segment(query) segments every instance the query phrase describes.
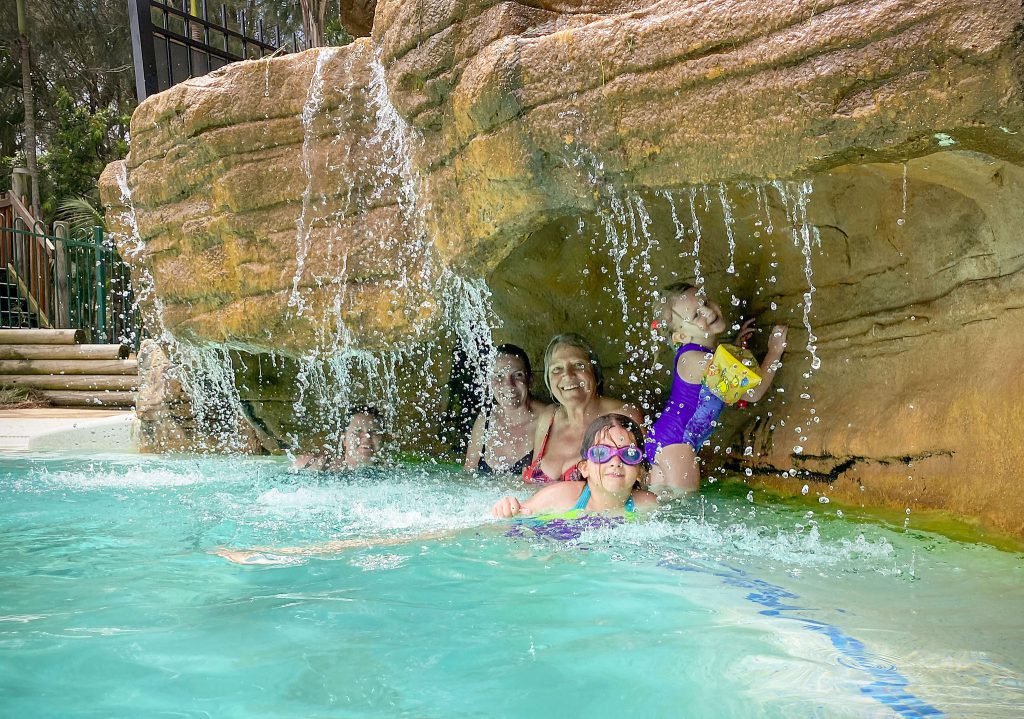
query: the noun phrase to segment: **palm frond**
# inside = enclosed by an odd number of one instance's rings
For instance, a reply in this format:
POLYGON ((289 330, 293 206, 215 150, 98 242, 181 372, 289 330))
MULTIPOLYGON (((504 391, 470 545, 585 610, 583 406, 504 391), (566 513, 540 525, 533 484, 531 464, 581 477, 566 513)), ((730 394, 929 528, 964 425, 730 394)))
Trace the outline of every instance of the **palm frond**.
POLYGON ((76 234, 97 226, 106 227, 104 215, 87 197, 68 197, 59 204, 56 215, 58 219, 67 222, 72 234, 76 234))

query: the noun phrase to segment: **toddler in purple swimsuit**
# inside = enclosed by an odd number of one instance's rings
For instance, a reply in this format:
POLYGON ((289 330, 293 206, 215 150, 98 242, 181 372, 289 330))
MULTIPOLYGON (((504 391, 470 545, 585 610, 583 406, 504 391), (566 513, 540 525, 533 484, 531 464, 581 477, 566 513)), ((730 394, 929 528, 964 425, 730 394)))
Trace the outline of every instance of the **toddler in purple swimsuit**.
MULTIPOLYGON (((650 483, 651 488, 685 492, 699 489, 700 477, 697 454, 714 429, 715 421, 724 405, 723 401, 707 390, 703 381, 717 343, 717 338, 727 327, 719 306, 707 300, 697 288, 687 283, 676 283, 663 290, 662 315, 658 325, 668 333, 673 344, 678 345, 673 364, 673 380, 670 396, 662 413, 654 423, 645 440, 645 453, 651 466, 650 483)), ((771 385, 785 347, 787 330, 786 325, 776 325, 772 331, 766 355, 760 367, 761 382, 742 397, 746 402, 755 402, 763 396, 771 385)), ((738 339, 743 343, 752 331, 749 320, 742 328, 738 339)))

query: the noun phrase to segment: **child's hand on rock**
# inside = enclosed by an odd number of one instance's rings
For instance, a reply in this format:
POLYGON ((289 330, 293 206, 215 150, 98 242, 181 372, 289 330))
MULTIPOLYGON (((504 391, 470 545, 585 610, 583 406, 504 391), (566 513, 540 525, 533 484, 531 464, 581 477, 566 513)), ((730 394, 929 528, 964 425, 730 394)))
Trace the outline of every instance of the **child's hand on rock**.
POLYGON ((749 318, 742 324, 733 341, 736 346, 746 349, 749 342, 756 330, 755 318, 749 318))
POLYGON ((768 352, 776 354, 781 357, 787 344, 788 325, 775 325, 772 329, 768 342, 768 352))

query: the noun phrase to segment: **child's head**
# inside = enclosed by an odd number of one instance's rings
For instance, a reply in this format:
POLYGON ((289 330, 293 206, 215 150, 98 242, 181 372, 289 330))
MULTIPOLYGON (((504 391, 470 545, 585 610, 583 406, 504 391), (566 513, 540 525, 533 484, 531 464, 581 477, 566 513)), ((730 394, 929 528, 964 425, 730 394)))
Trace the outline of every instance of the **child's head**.
POLYGON ((375 408, 368 406, 356 406, 351 409, 345 431, 343 443, 345 465, 350 468, 354 468, 374 462, 380 448, 382 431, 379 412, 375 408))
POLYGON ((727 328, 727 324, 718 305, 707 300, 703 293, 695 286, 685 282, 678 282, 665 287, 662 292, 661 316, 659 326, 674 344, 683 344, 689 341, 702 342, 713 339, 727 328))
POLYGON ((599 483, 604 489, 612 491, 636 487, 646 475, 647 469, 643 446, 643 432, 631 417, 615 413, 599 417, 590 424, 584 434, 581 451, 580 473, 590 484, 599 483))

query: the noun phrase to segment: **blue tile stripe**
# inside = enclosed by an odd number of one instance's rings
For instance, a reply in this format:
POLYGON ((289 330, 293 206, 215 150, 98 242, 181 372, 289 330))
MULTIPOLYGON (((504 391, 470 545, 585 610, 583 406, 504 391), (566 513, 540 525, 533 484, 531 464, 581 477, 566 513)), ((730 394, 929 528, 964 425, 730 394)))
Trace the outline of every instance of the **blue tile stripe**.
POLYGON ((825 635, 846 660, 846 666, 864 673, 873 680, 859 689, 863 694, 893 710, 900 716, 911 719, 944 717, 945 713, 908 692, 909 681, 894 666, 868 650, 863 642, 845 633, 837 626, 795 614, 809 609, 792 603, 800 597, 780 587, 750 576, 742 570, 732 568, 731 573, 703 569, 678 563, 671 560, 660 560, 659 566, 678 571, 702 572, 721 578, 726 584, 748 590, 746 597, 749 601, 764 607, 759 613, 763 615, 796 622, 807 630, 825 635))

